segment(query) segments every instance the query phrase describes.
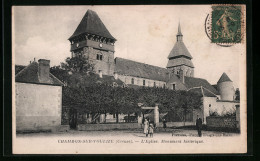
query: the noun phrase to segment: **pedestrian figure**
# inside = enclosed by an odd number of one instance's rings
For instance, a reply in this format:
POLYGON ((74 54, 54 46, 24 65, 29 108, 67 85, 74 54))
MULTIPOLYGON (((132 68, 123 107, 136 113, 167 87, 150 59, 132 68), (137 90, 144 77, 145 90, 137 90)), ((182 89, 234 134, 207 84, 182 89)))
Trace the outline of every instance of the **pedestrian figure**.
POLYGON ((152 123, 150 123, 148 131, 149 131, 150 137, 153 137, 154 127, 152 123))
POLYGON ((167 124, 166 126, 166 121, 167 120, 163 119, 163 127, 166 132, 167 124))
POLYGON ((199 137, 201 137, 202 133, 201 134, 202 126, 202 119, 198 117, 198 116, 197 114, 196 126, 198 133, 199 137))
POLYGON ((145 133, 147 138, 148 136, 148 128, 149 124, 147 120, 148 119, 145 119, 144 124, 144 135, 145 133))

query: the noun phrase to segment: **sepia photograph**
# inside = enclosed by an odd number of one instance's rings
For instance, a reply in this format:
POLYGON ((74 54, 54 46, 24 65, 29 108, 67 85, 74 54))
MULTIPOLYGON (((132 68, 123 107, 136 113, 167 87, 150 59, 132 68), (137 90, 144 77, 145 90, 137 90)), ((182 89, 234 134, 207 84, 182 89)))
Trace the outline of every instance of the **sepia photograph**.
POLYGON ((212 5, 130 5, 54 6, 12 6, 12 144, 13 154, 236 154, 247 153, 247 125, 246 30, 246 6, 234 4, 212 5))

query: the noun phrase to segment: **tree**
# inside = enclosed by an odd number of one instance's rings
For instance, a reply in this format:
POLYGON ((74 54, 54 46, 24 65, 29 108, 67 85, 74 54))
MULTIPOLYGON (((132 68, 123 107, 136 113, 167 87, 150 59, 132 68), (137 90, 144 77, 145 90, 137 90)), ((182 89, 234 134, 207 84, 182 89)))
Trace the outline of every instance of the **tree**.
POLYGON ((240 101, 240 91, 238 87, 235 92, 235 99, 236 101, 240 101))
POLYGON ((93 63, 88 60, 84 57, 77 57, 79 56, 75 57, 69 58, 71 57, 66 58, 65 63, 61 63, 61 68, 66 70, 68 71, 84 73, 91 71, 95 70, 94 69, 94 67, 93 63))

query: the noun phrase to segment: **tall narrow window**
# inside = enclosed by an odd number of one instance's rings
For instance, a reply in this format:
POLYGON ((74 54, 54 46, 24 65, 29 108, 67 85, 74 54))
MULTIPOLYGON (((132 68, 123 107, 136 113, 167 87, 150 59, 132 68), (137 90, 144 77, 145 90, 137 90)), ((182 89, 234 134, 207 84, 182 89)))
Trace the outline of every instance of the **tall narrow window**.
POLYGON ((173 84, 172 85, 173 90, 176 90, 176 86, 177 85, 173 84))
POLYGON ((143 80, 143 86, 145 86, 145 80, 143 80))
POLYGON ((134 84, 134 78, 131 79, 131 84, 134 84))

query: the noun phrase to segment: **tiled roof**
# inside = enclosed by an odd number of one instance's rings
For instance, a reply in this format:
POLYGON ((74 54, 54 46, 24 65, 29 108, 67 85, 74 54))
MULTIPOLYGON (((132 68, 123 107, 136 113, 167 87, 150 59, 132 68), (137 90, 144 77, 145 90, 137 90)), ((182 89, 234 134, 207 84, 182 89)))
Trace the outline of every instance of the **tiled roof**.
POLYGON ((183 57, 179 57, 174 59, 169 60, 167 64, 167 68, 172 67, 183 65, 184 65, 194 68, 194 66, 191 60, 183 57))
POLYGON ((177 41, 174 46, 169 55, 168 58, 172 58, 182 56, 188 57, 188 58, 192 59, 192 57, 188 50, 183 42, 184 41, 177 41))
POLYGON ((218 83, 230 81, 232 82, 230 78, 229 78, 225 72, 224 72, 218 81, 218 83))
POLYGON ((168 71, 166 68, 163 68, 146 64, 130 60, 116 57, 118 58, 115 58, 115 72, 122 75, 127 75, 137 77, 145 78, 154 80, 165 81, 165 83, 168 79, 169 78, 168 71))
POLYGON ((220 94, 218 92, 207 80, 199 78, 189 77, 185 77, 185 87, 186 85, 187 89, 190 89, 196 87, 201 87, 201 86, 207 89, 216 95, 220 94))
POLYGON ((21 65, 15 65, 15 75, 20 72, 20 71, 26 67, 27 66, 21 65))
MULTIPOLYGON (((50 73, 49 75, 49 79, 48 83, 44 82, 44 83, 39 80, 38 74, 38 70, 39 64, 36 62, 32 62, 32 63, 25 67, 16 74, 15 79, 16 82, 29 83, 43 84, 56 85, 61 86, 64 84, 59 80, 55 77, 55 76, 50 73)), ((17 71, 20 67, 16 67, 17 71)))
POLYGON ((207 97, 217 97, 215 94, 203 87, 195 87, 197 88, 193 88, 189 90, 188 91, 196 93, 200 95, 200 96, 207 97))
POLYGON ((82 19, 80 23, 77 28, 73 34, 69 39, 73 39, 72 38, 82 34, 87 33, 96 35, 108 38, 115 40, 115 39, 110 33, 105 26, 95 11, 89 10, 88 10, 82 19))

